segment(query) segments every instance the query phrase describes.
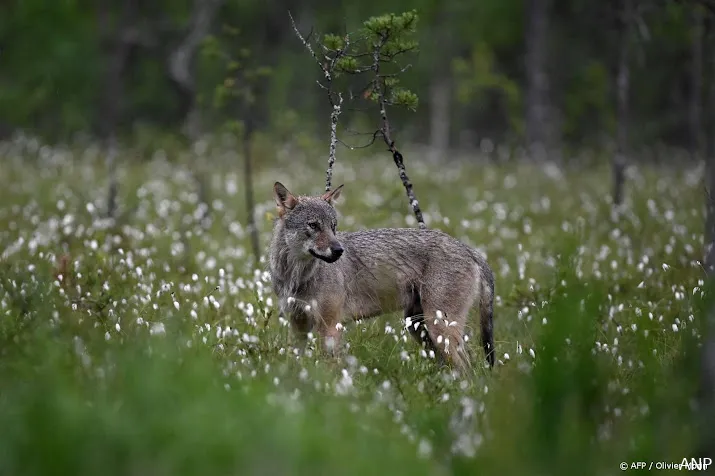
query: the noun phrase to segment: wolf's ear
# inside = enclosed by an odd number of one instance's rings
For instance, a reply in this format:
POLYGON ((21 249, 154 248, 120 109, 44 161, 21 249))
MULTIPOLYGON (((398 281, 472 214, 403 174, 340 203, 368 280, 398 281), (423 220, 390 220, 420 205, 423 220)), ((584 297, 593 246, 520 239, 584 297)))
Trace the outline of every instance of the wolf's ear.
POLYGON ((331 205, 333 201, 338 199, 341 193, 342 187, 343 189, 344 184, 342 184, 330 192, 327 192, 321 196, 322 199, 326 201, 331 205))
POLYGON ((290 210, 296 206, 298 202, 297 198, 289 191, 287 189, 284 185, 279 182, 275 182, 273 189, 274 197, 278 211, 278 216, 283 216, 286 212, 286 211, 290 210))

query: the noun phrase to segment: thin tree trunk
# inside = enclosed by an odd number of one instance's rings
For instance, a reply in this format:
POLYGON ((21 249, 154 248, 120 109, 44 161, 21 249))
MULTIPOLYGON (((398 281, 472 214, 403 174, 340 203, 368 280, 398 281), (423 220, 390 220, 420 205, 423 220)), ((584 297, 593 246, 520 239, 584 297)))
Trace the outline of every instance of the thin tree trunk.
MULTIPOLYGON (((169 56, 168 61, 169 76, 177 87, 184 107, 184 118, 183 131, 193 146, 199 139, 202 133, 202 118, 196 99, 197 94, 195 80, 194 60, 199 47, 204 38, 210 33, 215 15, 222 4, 224 0, 195 0, 189 26, 183 40, 169 56)), ((199 201, 204 210, 199 221, 205 227, 209 225, 210 203, 204 157, 194 157, 192 174, 198 190, 199 201)))
POLYGON ((110 1, 106 0, 100 4, 98 21, 102 32, 106 35, 102 40, 102 45, 107 59, 104 78, 102 95, 100 99, 99 132, 105 147, 106 163, 109 184, 107 193, 106 216, 113 219, 116 215, 118 187, 116 160, 117 150, 117 130, 121 117, 121 110, 124 97, 124 82, 130 51, 133 46, 132 37, 128 32, 132 28, 137 16, 138 5, 136 0, 127 0, 122 3, 122 9, 115 28, 111 27, 110 1))
POLYGON ((255 213, 255 205, 253 181, 252 152, 253 126, 252 120, 248 119, 244 121, 243 139, 244 159, 244 183, 246 206, 248 229, 254 256, 254 267, 258 268, 261 254, 258 231, 256 224, 255 213))
POLYGON ((705 112, 702 116, 704 131, 703 145, 704 149, 704 158, 707 160, 715 157, 715 55, 712 48, 715 48, 715 15, 710 17, 708 28, 703 30, 705 31, 703 43, 709 45, 711 49, 707 49, 708 54, 704 59, 703 75, 707 74, 708 81, 705 82, 710 86, 703 89, 706 105, 705 112))
POLYGON ((116 165, 117 147, 115 135, 113 134, 109 137, 106 155, 106 164, 109 181, 106 214, 107 218, 115 218, 117 209, 118 181, 116 165))
MULTIPOLYGON (((706 220, 704 237, 705 245, 705 259, 704 257, 705 271, 710 275, 715 273, 715 232, 715 54, 711 49, 709 52, 709 66, 710 86, 707 92, 707 97, 708 107, 706 108, 707 114, 705 118, 706 128, 705 141, 705 166, 706 174, 705 178, 706 196, 706 220)), ((711 32, 708 39, 709 44, 715 46, 715 32, 711 32)))
POLYGON ((429 141, 431 158, 435 160, 444 159, 447 155, 450 143, 452 93, 450 72, 451 68, 449 55, 440 54, 440 51, 450 50, 454 43, 452 30, 450 26, 453 18, 452 6, 447 2, 441 2, 437 7, 437 11, 434 18, 435 26, 435 31, 440 41, 431 45, 433 49, 432 54, 437 60, 430 76, 429 102, 430 124, 430 132, 429 141))
POLYGON ((169 56, 168 63, 170 77, 178 87, 182 96, 186 108, 185 115, 184 130, 188 138, 193 141, 197 140, 201 132, 201 123, 200 116, 196 103, 196 94, 194 60, 199 47, 204 38, 210 33, 214 17, 224 0, 194 0, 194 5, 190 21, 189 27, 183 40, 169 56))
MULTIPOLYGON (((702 422, 712 422, 715 417, 715 308, 705 315, 705 329, 703 340, 701 359, 700 412, 702 422)), ((706 248, 704 265, 711 286, 715 277, 715 247, 713 243, 715 239, 715 155, 711 148, 706 163, 706 180, 708 189, 706 193, 706 207, 707 211, 705 235, 706 248)), ((701 435, 700 450, 702 456, 713 456, 709 453, 715 444, 715 431, 711 425, 703 424, 701 428, 701 435)), ((715 97, 715 86, 712 86, 710 95, 715 97)), ((710 135, 715 135, 715 128, 709 127, 710 135)), ((715 105, 715 101, 710 100, 711 108, 715 105)))
POLYGON ((613 204, 618 208, 622 203, 624 198, 625 178, 625 170, 627 162, 628 146, 629 107, 630 85, 630 48, 633 20, 633 0, 623 0, 623 8, 619 15, 620 44, 616 80, 617 121, 616 130, 616 151, 612 163, 613 185, 613 204))
POLYGON ((549 12, 549 0, 527 0, 526 51, 526 73, 527 77, 526 106, 526 142, 532 159, 545 159, 545 151, 550 148, 549 127, 550 127, 549 80, 547 69, 547 43, 549 12))
POLYGON ((705 324, 705 328, 706 332, 702 348, 701 365, 700 406, 701 436, 699 457, 712 457, 712 448, 715 447, 715 429, 710 422, 715 421, 715 310, 711 310, 705 317, 707 320, 705 324))
POLYGON ((451 120, 451 92, 450 79, 438 71, 433 78, 430 88, 430 146, 432 158, 437 160, 445 157, 449 148, 451 120))
POLYGON ((702 9, 697 5, 691 9, 691 25, 690 29, 691 37, 691 73, 690 71, 691 85, 689 111, 690 145, 690 152, 693 157, 702 157, 703 151, 702 132, 703 71, 703 53, 704 19, 702 9))
MULTIPOLYGON (((709 77, 710 86, 707 91, 707 114, 704 119, 706 126, 705 150, 706 166, 706 201, 705 250, 704 267, 710 282, 715 276, 715 201, 715 48, 715 32, 711 31, 706 42, 712 47, 708 49, 709 77)), ((712 422, 715 417, 715 309, 706 315, 705 332, 702 349, 701 368, 701 375, 700 416, 703 423, 700 444, 702 456, 712 457, 712 449, 715 445, 715 431, 711 425, 704 422, 712 422)))
POLYGON ((103 90, 100 100, 100 111, 98 121, 100 137, 107 142, 111 135, 115 134, 121 112, 121 107, 123 100, 123 81, 128 58, 132 44, 126 40, 126 30, 131 27, 136 18, 137 10, 136 0, 127 0, 122 3, 122 9, 116 27, 112 28, 111 21, 110 0, 104 0, 100 5, 98 22, 103 33, 102 44, 106 59, 106 66, 104 72, 103 90))
POLYGON ((715 159, 711 151, 706 163, 706 208, 705 245, 705 258, 704 260, 706 272, 710 275, 715 273, 715 181, 715 159))

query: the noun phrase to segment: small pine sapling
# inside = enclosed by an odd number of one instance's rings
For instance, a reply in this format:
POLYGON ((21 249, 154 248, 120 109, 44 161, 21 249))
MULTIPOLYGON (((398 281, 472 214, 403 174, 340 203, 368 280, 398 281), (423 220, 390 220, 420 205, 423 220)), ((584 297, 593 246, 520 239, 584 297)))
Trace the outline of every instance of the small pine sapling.
MULTIPOLYGON (((244 165, 243 169, 247 219, 247 227, 254 256, 254 266, 259 267, 261 251, 258 230, 255 217, 255 200, 254 196, 252 146, 257 117, 260 113, 261 102, 265 97, 266 78, 271 75, 271 68, 258 64, 252 51, 246 47, 235 49, 234 45, 241 42, 239 29, 224 24, 221 36, 211 36, 206 39, 203 50, 204 60, 213 65, 206 70, 218 69, 213 88, 208 108, 218 112, 228 112, 229 117, 240 117, 224 122, 223 127, 242 138, 244 165)), ((223 113, 217 115, 223 118, 223 113)))
POLYGON ((414 10, 400 14, 387 14, 369 18, 358 32, 341 35, 328 34, 314 47, 311 42, 312 33, 306 37, 301 34, 291 16, 291 24, 296 34, 319 66, 324 76, 324 81, 318 81, 318 85, 326 91, 331 107, 331 135, 326 184, 326 191, 329 191, 337 143, 341 142, 350 149, 363 148, 372 145, 378 137, 382 138, 391 153, 411 206, 420 228, 427 228, 412 185, 407 174, 403 156, 396 146, 387 110, 392 107, 403 107, 414 112, 418 105, 418 98, 415 93, 399 85, 399 76, 409 69, 410 65, 400 66, 399 61, 405 54, 416 51, 418 44, 411 37, 415 33, 418 16, 414 10), (380 125, 372 134, 372 138, 367 144, 360 146, 348 146, 337 138, 338 119, 342 111, 344 95, 351 101, 365 100, 374 106, 369 108, 377 113, 380 125), (335 79, 345 74, 358 79, 367 78, 367 84, 355 95, 351 90, 347 95, 335 90, 335 79))

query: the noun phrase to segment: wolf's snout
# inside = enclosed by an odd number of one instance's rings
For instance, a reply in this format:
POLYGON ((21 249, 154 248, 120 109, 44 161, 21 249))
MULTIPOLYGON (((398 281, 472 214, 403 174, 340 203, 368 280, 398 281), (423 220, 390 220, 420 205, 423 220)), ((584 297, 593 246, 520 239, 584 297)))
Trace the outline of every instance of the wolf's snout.
POLYGON ((317 252, 312 248, 308 250, 312 256, 328 263, 332 263, 336 261, 341 257, 344 252, 342 245, 338 241, 333 242, 323 249, 318 249, 317 252))
POLYGON ((335 244, 332 244, 330 247, 331 253, 335 259, 337 259, 343 254, 344 250, 339 242, 335 244))

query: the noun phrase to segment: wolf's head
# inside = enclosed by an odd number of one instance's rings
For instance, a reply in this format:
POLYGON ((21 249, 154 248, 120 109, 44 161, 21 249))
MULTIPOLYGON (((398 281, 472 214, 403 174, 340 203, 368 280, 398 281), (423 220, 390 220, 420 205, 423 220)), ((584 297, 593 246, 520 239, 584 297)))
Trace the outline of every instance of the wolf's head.
POLYGON ((274 185, 274 197, 276 202, 279 220, 282 222, 286 244, 293 252, 317 258, 329 263, 337 261, 343 253, 343 247, 336 237, 337 216, 332 202, 339 197, 343 185, 318 197, 297 197, 287 190, 283 184, 277 181, 274 185))

